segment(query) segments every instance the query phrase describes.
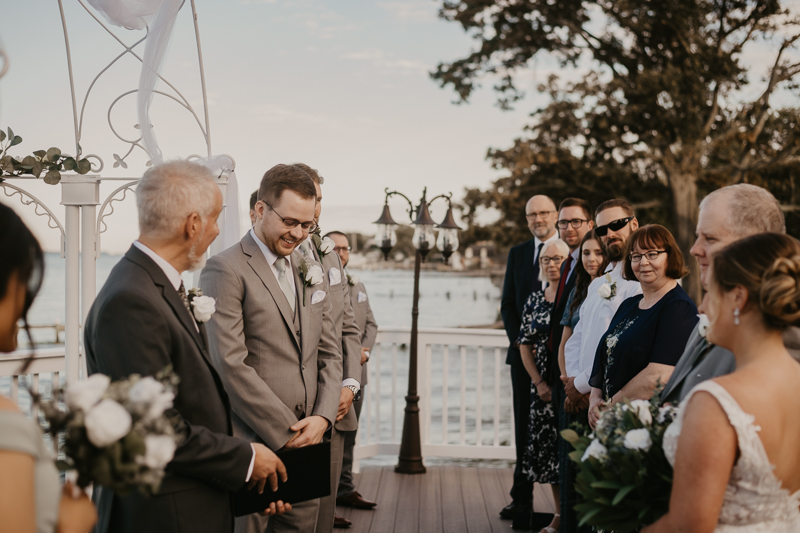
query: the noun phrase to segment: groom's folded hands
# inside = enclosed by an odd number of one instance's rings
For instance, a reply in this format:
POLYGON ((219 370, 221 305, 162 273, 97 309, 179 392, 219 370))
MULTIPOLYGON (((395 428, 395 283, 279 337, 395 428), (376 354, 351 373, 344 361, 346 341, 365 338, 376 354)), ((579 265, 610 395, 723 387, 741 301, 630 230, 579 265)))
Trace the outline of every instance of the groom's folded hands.
POLYGON ((310 445, 320 443, 324 434, 327 430, 329 426, 328 420, 321 416, 317 415, 313 415, 302 419, 289 428, 291 431, 298 432, 285 444, 284 448, 288 449, 299 448, 310 445))
POLYGON ((259 513, 263 516, 272 516, 280 514, 284 514, 286 512, 291 511, 292 507, 290 503, 285 503, 279 500, 280 501, 270 503, 269 507, 263 511, 259 513))

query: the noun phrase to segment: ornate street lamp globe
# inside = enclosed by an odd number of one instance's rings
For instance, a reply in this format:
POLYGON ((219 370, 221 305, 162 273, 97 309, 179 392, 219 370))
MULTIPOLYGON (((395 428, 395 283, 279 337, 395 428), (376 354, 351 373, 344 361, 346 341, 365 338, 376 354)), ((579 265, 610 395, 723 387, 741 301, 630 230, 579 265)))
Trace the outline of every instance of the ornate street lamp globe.
POLYGON ((380 218, 374 222, 378 227, 376 237, 376 241, 384 256, 384 260, 387 260, 390 252, 397 242, 396 231, 395 231, 397 224, 393 219, 390 212, 388 204, 385 204, 380 218))
POLYGON ((451 207, 450 207, 443 222, 439 226, 438 246, 446 262, 457 249, 459 245, 458 236, 458 232, 461 228, 455 223, 451 207))
POLYGON ((436 247, 436 240, 434 231, 435 223, 431 217, 428 208, 427 203, 424 199, 419 206, 417 219, 413 223, 415 227, 415 231, 412 240, 413 245, 421 254, 423 258, 433 249, 436 247))

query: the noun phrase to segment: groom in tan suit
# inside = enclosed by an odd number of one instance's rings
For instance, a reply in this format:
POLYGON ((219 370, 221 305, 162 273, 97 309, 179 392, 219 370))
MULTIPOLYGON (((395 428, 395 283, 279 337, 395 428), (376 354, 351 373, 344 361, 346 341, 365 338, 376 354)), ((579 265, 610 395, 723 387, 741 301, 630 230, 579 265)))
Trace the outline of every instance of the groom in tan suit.
MULTIPOLYGON (((262 179, 255 208, 256 222, 240 243, 211 258, 200 276, 200 285, 205 294, 216 298, 216 312, 208 325, 211 355, 231 399, 234 434, 265 443, 272 450, 301 447, 321 442, 324 434, 335 422, 340 395, 342 376, 341 344, 337 346, 331 314, 331 300, 328 285, 323 277, 309 279, 298 269, 303 265, 309 268, 317 264, 304 258, 296 248, 314 228, 316 193, 313 181, 300 169, 292 165, 277 165, 269 170, 262 179)), ((268 521, 257 514, 236 519, 236 533, 262 533, 266 531, 314 531, 320 500, 294 505, 293 511, 268 521)))

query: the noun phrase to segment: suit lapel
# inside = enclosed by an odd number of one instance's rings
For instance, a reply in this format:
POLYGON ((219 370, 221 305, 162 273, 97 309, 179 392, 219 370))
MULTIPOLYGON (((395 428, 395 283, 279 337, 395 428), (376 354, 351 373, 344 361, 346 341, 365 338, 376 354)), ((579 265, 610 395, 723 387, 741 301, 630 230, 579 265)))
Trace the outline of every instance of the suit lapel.
POLYGON ((194 319, 184 305, 180 297, 161 268, 149 257, 133 245, 125 255, 128 259, 144 268, 150 275, 155 285, 160 288, 162 296, 170 306, 177 317, 183 326, 192 337, 200 350, 205 360, 210 366, 211 362, 207 350, 206 344, 195 327, 195 323, 194 319))
POLYGON ((518 271, 522 276, 522 286, 524 294, 522 295, 522 303, 520 306, 521 310, 524 306, 525 302, 533 290, 534 283, 539 283, 537 278, 538 272, 534 263, 535 242, 532 238, 525 246, 523 256, 523 264, 518 271), (531 272, 531 275, 526 275, 527 272, 531 272))
POLYGON ((248 263, 255 273, 260 279, 270 293, 280 312, 286 324, 287 328, 291 331, 297 348, 300 349, 300 341, 296 334, 294 326, 294 314, 269 264, 258 246, 254 241, 249 231, 241 241, 243 253, 249 257, 248 263))

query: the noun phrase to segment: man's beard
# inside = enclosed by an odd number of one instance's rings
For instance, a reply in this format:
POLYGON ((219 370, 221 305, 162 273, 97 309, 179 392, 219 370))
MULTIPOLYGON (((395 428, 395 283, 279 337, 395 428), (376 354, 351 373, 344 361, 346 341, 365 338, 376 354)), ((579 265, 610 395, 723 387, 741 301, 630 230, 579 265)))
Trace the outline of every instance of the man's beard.
POLYGON ((201 233, 196 241, 192 243, 192 245, 189 251, 188 258, 190 262, 189 271, 196 271, 201 270, 205 267, 207 260, 207 254, 204 252, 198 256, 197 253, 197 244, 203 240, 205 231, 205 227, 203 227, 201 233))
POLYGON ((623 256, 625 245, 624 241, 617 241, 606 245, 606 253, 607 259, 611 262, 617 262, 623 259, 623 256))

